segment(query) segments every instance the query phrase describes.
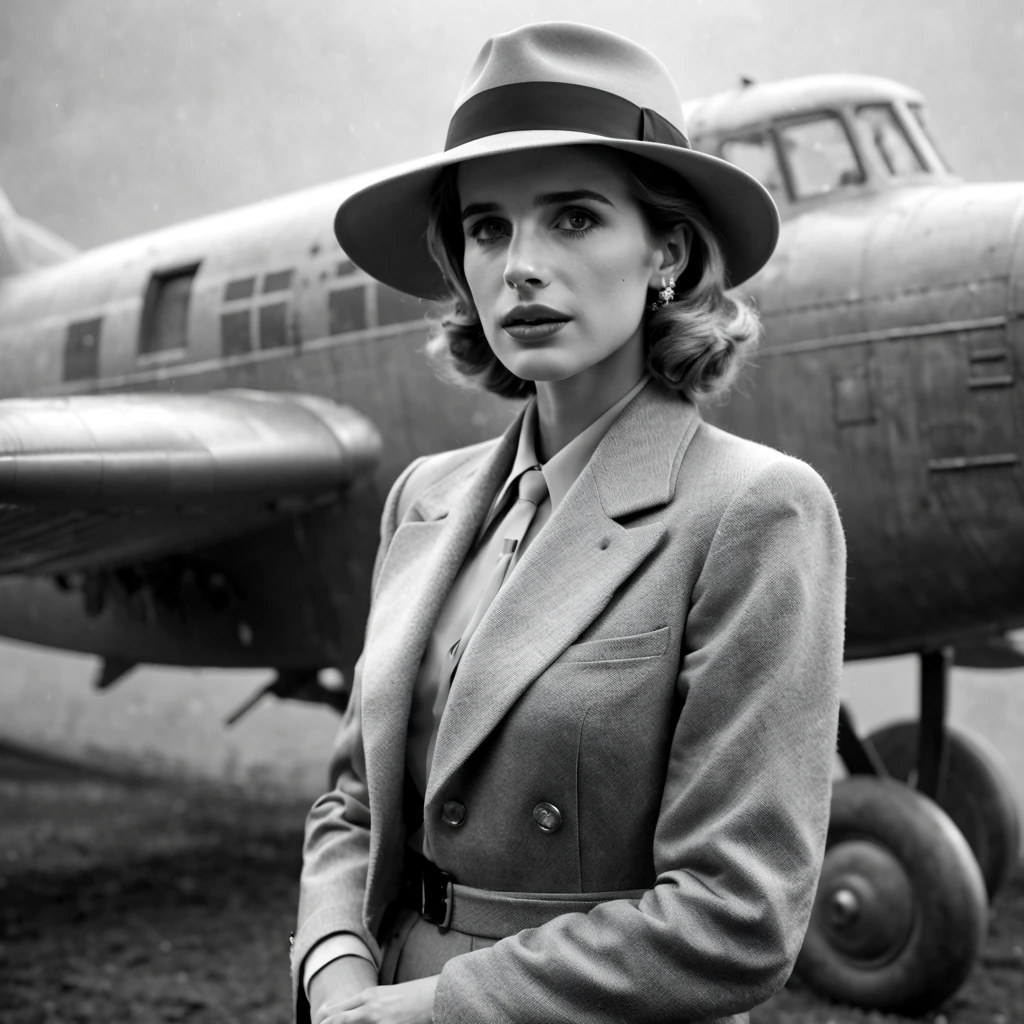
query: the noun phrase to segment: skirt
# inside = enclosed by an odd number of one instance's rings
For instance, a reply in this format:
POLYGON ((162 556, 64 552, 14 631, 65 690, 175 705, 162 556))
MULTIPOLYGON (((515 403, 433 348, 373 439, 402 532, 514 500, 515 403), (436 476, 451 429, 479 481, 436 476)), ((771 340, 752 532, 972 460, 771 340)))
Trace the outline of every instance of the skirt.
POLYGON ((398 912, 386 933, 383 945, 383 957, 380 975, 380 984, 401 983, 439 974, 446 963, 455 956, 494 945, 497 939, 472 935, 452 929, 442 932, 436 924, 428 921, 416 910, 403 907, 398 912))

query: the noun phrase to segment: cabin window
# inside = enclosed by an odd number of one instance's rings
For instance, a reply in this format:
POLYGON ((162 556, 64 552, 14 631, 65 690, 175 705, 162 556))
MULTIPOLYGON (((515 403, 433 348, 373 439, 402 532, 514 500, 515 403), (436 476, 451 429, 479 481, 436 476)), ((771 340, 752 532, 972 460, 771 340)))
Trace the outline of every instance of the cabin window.
POLYGON ((287 303, 279 302, 269 305, 262 306, 259 311, 259 327, 260 349, 268 349, 286 346, 288 342, 287 333, 287 303))
POLYGON ((140 355, 147 355, 185 349, 187 345, 187 326, 192 288, 199 264, 153 274, 148 287, 144 304, 138 348, 140 355))
POLYGON ((795 198, 801 199, 825 194, 844 186, 862 184, 866 179, 850 139, 840 118, 832 114, 823 114, 813 118, 779 126, 778 133, 783 153, 788 165, 795 198))
POLYGON ((378 324, 382 326, 390 324, 416 321, 422 319, 426 314, 428 305, 426 301, 406 294, 383 285, 378 285, 377 296, 377 316, 378 324))
POLYGON ((95 379, 98 375, 98 358, 101 334, 101 319, 91 319, 68 324, 64 353, 64 370, 63 375, 65 381, 88 379, 95 379))
POLYGON ((279 293, 289 291, 293 288, 294 269, 291 268, 268 273, 264 276, 262 291, 264 295, 271 294, 274 298, 272 302, 259 304, 258 311, 259 348, 264 350, 286 347, 289 342, 288 315, 289 305, 279 293))
POLYGON ((229 281, 225 288, 224 297, 224 301, 227 302, 250 298, 253 296, 255 288, 255 277, 248 277, 229 281))
POLYGON ((752 175, 777 199, 783 194, 783 179, 779 165, 774 140, 768 131, 758 131, 753 133, 725 140, 721 147, 721 157, 752 175))
POLYGON ((884 103, 860 106, 856 112, 856 121, 860 134, 863 150, 871 153, 877 165, 890 177, 898 177, 920 173, 926 170, 924 163, 913 148, 891 105, 884 103))
POLYGON ((931 148, 936 161, 942 169, 949 171, 950 166, 937 145, 928 123, 925 109, 921 103, 910 103, 908 107, 916 122, 931 148))
POLYGON ((251 318, 250 310, 246 309, 222 314, 221 319, 221 347, 223 356, 232 356, 244 354, 250 352, 252 347, 250 322, 251 318))
POLYGON ((256 276, 248 276, 229 281, 225 286, 223 298, 228 308, 221 314, 221 351, 223 356, 228 357, 248 354, 252 349, 252 298, 256 292, 256 276))
POLYGON ((294 271, 291 268, 286 270, 279 271, 266 274, 264 278, 263 289, 264 294, 275 292, 291 290, 294 271))
POLYGON ((367 325, 365 294, 365 287, 356 287, 352 288, 340 288, 328 293, 329 335, 337 335, 365 329, 367 325))
POLYGON ((221 350, 225 357, 244 355, 251 352, 258 346, 260 350, 281 348, 289 345, 289 304, 281 293, 292 290, 295 270, 290 268, 263 274, 257 298, 257 278, 253 276, 232 280, 225 286, 224 301, 228 308, 221 315, 221 350), (266 295, 272 296, 269 300, 262 298, 266 295))

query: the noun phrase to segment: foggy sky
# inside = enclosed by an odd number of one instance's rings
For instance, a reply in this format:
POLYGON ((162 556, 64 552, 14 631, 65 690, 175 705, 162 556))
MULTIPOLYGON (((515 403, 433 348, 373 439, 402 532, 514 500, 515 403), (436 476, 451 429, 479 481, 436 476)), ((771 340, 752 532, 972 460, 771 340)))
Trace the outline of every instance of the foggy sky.
POLYGON ((630 36, 656 52, 673 72, 685 99, 734 86, 742 73, 766 80, 798 74, 847 71, 886 75, 923 90, 930 102, 933 128, 949 161, 962 176, 975 179, 1024 179, 1024 5, 1018 0, 849 0, 841 5, 814 0, 516 0, 232 0, 1 0, 0 22, 0 185, 20 212, 47 225, 81 246, 88 246, 440 149, 455 93, 485 37, 532 20, 583 20, 630 36))

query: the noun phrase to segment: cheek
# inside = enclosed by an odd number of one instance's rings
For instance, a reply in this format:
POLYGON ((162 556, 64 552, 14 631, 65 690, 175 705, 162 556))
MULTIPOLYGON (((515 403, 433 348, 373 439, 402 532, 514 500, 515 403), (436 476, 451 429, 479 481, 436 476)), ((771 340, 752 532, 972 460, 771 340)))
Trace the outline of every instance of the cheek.
POLYGON ((468 248, 471 243, 467 241, 467 250, 463 263, 463 271, 477 310, 482 313, 489 300, 493 299, 494 293, 500 291, 503 282, 501 270, 498 261, 486 259, 486 254, 478 253, 468 248))
POLYGON ((495 261, 488 261, 477 253, 467 254, 463 266, 463 271, 476 312, 485 337, 493 350, 497 351, 501 345, 503 332, 495 327, 496 310, 505 287, 503 275, 500 269, 495 270, 495 261))
POLYGON ((646 249, 637 246, 613 248, 601 254, 601 258, 590 261, 581 276, 581 282, 586 293, 588 307, 594 311, 592 319, 605 328, 626 329, 631 332, 642 314, 647 298, 649 269, 646 249))

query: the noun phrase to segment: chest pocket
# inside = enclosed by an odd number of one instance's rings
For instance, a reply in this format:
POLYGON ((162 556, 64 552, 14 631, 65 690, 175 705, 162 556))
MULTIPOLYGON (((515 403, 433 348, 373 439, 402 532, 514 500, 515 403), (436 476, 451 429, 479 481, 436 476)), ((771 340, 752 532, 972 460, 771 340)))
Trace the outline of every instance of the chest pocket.
POLYGON ((660 657, 667 651, 670 629, 667 625, 648 632, 617 637, 600 638, 570 645, 559 658, 559 662, 579 663, 584 662, 613 662, 660 657))

